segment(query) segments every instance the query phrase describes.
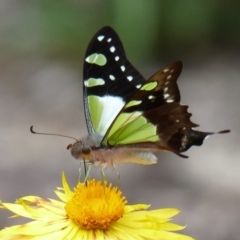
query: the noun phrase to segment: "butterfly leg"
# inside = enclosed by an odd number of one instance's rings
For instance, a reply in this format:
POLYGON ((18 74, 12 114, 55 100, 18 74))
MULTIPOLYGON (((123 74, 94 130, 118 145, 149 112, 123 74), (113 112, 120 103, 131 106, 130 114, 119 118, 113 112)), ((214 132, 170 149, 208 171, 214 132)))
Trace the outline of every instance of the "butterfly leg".
POLYGON ((102 180, 102 184, 104 188, 104 194, 107 205, 108 203, 105 190, 106 184, 107 186, 106 177, 104 171, 105 167, 102 167, 101 170, 102 180))
POLYGON ((80 160, 79 167, 79 171, 78 182, 82 181, 81 180, 82 168, 82 162, 80 160))
POLYGON ((106 178, 104 171, 104 169, 102 166, 101 170, 102 182, 103 186, 105 186, 106 178))
POLYGON ((91 165, 87 165, 87 169, 85 177, 84 182, 86 185, 87 187, 87 180, 91 179, 90 178, 90 175, 91 165))
POLYGON ((120 185, 120 174, 117 170, 115 164, 114 166, 113 161, 111 158, 111 164, 113 168, 117 174, 118 178, 117 185, 118 189, 120 185))
POLYGON ((85 160, 81 160, 83 161, 80 161, 79 167, 79 171, 78 182, 81 182, 82 174, 82 169, 83 167, 82 166, 84 165, 85 179, 87 178, 86 175, 87 177, 87 172, 85 160))
POLYGON ((84 182, 86 182, 86 186, 87 184, 86 179, 87 181, 87 179, 90 175, 90 174, 86 172, 88 172, 87 168, 89 168, 85 165, 87 165, 85 159, 84 159, 80 161, 79 169, 79 173, 78 182, 82 181, 81 180, 82 170, 82 163, 84 166, 85 177, 84 182))

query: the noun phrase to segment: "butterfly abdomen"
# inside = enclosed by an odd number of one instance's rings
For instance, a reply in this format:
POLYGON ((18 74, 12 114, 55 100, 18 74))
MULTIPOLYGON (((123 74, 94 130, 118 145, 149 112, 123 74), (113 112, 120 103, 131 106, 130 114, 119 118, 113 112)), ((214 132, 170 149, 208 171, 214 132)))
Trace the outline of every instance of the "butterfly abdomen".
POLYGON ((152 152, 148 151, 144 151, 144 149, 137 148, 133 148, 119 147, 115 148, 113 147, 112 149, 108 148, 102 149, 92 150, 92 163, 94 166, 104 168, 109 167, 113 167, 115 163, 136 163, 145 165, 149 165, 157 163, 157 158, 152 152))
POLYGON ((159 150, 156 145, 152 143, 150 144, 143 144, 125 145, 113 147, 100 146, 101 138, 98 134, 93 134, 84 139, 83 141, 79 141, 72 145, 71 152, 73 157, 80 160, 84 160, 89 163, 97 167, 103 168, 112 167, 116 163, 126 163, 126 162, 142 164, 149 165, 157 163, 157 157, 151 152, 155 152, 159 150))

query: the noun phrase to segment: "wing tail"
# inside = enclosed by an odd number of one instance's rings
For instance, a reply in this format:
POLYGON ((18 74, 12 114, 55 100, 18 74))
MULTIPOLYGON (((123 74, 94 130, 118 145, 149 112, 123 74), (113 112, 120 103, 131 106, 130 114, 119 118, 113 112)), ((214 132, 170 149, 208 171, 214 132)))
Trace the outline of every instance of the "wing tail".
POLYGON ((186 156, 181 154, 181 152, 185 152, 186 151, 193 146, 201 146, 203 143, 206 137, 207 137, 214 134, 219 134, 228 133, 231 131, 229 130, 225 130, 217 132, 218 133, 212 132, 206 132, 198 131, 191 129, 190 129, 185 133, 177 132, 177 133, 172 135, 167 144, 171 150, 172 151, 178 155, 182 157, 186 157, 186 156))

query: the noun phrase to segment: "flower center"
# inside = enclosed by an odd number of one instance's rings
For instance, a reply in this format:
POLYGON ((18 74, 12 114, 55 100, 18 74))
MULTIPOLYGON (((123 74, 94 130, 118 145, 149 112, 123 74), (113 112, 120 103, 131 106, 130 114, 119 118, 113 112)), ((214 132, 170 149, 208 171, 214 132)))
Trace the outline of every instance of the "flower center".
POLYGON ((74 194, 71 200, 67 202, 65 207, 67 214, 67 216, 80 226, 85 229, 107 229, 110 224, 116 221, 122 217, 124 212, 124 207, 126 203, 125 197, 121 197, 122 192, 115 187, 113 188, 111 183, 108 187, 106 181, 103 186, 101 181, 92 180, 88 181, 86 185, 80 182, 74 190, 74 194))

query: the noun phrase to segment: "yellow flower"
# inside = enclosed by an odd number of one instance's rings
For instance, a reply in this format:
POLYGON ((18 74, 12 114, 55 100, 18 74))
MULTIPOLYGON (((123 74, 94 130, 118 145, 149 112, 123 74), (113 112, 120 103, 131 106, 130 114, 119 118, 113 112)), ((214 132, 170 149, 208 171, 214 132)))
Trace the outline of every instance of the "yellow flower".
POLYGON ((51 199, 45 200, 36 196, 27 196, 20 199, 15 204, 0 202, 1 208, 9 210, 15 213, 14 217, 22 216, 34 220, 25 224, 8 227, 0 231, 0 239, 6 240, 13 239, 20 239, 49 240, 54 239, 61 240, 72 240, 70 239, 83 240, 136 240, 152 239, 167 240, 194 240, 191 237, 174 232, 182 229, 185 227, 169 222, 170 218, 179 213, 179 210, 173 208, 152 210, 146 210, 150 206, 144 204, 130 205, 126 205, 126 200, 119 189, 105 182, 90 180, 85 184, 80 182, 72 192, 63 173, 62 178, 63 187, 56 190, 55 192, 61 201, 51 199))

